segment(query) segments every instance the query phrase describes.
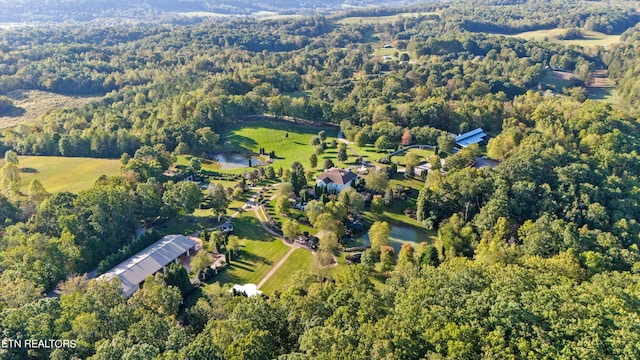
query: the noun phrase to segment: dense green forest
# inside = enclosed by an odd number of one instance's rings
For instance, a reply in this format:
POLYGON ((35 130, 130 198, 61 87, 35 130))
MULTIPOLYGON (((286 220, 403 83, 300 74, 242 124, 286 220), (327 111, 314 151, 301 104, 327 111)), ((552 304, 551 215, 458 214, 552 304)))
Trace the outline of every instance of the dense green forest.
POLYGON ((15 107, 12 90, 39 90, 68 95, 96 95, 102 98, 79 108, 51 110, 35 122, 2 131, 0 150, 7 151, 0 175, 0 331, 4 339, 77 339, 76 348, 0 349, 0 359, 421 359, 549 358, 640 359, 640 201, 639 64, 640 32, 638 3, 623 1, 492 1, 425 4, 405 9, 361 9, 339 14, 282 19, 237 18, 188 25, 140 24, 134 26, 60 25, 9 28, 0 31, 0 114, 15 107), (148 279, 143 288, 125 301, 116 282, 90 281, 81 276, 126 246, 140 248, 134 234, 140 220, 150 223, 193 212, 203 198, 195 182, 171 182, 164 174, 180 155, 204 156, 224 145, 224 131, 251 116, 265 114, 339 126, 346 138, 359 146, 380 141, 453 146, 448 136, 481 127, 492 136, 485 148, 471 147, 447 156, 444 171, 429 172, 412 211, 431 234, 417 250, 404 247, 379 283, 371 279, 372 264, 366 261, 332 277, 306 273, 291 274, 290 287, 269 297, 230 296, 226 287, 202 295, 195 304, 185 309, 177 268, 168 277, 148 279), (122 158, 122 174, 100 179, 93 188, 79 192, 50 194, 35 180, 27 193, 19 193, 19 154, 122 158), (496 35, 559 27, 584 29, 620 35, 620 41, 607 47, 585 47, 496 35), (618 104, 587 98, 594 71, 606 69, 617 88, 618 104), (572 83, 563 92, 549 93, 544 82, 555 67, 572 74, 572 83), (426 13, 389 22, 339 23, 349 16, 385 16, 409 11, 426 13), (500 162, 494 169, 466 166, 480 153, 500 162), (390 55, 379 53, 385 44, 392 46, 390 55), (61 296, 45 296, 56 288, 61 296))

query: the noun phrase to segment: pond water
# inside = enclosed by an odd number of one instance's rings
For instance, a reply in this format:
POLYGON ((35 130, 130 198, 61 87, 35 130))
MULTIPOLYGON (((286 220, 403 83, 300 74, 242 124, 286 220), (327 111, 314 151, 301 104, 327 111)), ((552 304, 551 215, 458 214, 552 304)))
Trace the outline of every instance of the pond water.
MULTIPOLYGON (((408 243, 412 245, 417 250, 419 242, 422 242, 418 238, 417 232, 413 229, 405 227, 395 226, 391 226, 391 232, 389 238, 390 244, 394 249, 396 256, 398 255, 401 248, 403 244, 408 243)), ((356 241, 361 242, 362 246, 369 245, 370 243, 369 237, 367 233, 365 233, 356 241)))
POLYGON ((263 163, 257 158, 246 154, 240 153, 225 153, 221 154, 217 154, 211 159, 218 164, 220 169, 232 169, 249 167, 249 160, 251 160, 251 166, 261 165, 263 163))

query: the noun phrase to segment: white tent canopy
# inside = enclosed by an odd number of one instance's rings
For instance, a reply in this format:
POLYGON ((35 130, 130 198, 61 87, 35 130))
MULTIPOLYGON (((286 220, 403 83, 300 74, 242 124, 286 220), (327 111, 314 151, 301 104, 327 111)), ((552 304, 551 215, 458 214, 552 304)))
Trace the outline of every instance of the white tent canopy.
POLYGON ((231 290, 229 291, 231 292, 235 291, 239 293, 244 293, 246 296, 251 297, 257 296, 262 294, 262 291, 258 290, 257 286, 254 284, 247 284, 243 285, 235 284, 231 290))

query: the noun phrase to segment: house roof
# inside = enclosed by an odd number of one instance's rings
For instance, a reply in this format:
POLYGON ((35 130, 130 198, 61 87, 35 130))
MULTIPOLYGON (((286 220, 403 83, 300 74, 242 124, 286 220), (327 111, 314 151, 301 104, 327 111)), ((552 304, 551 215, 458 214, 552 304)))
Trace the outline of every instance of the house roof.
POLYGON ((484 132, 482 128, 478 128, 468 132, 455 137, 455 140, 458 145, 462 147, 466 147, 470 145, 482 142, 487 136, 484 132))
POLYGON ((327 184, 332 183, 343 185, 347 184, 358 176, 355 173, 349 170, 343 169, 334 168, 330 168, 319 175, 317 179, 327 184))
POLYGON ((149 275, 154 274, 186 252, 189 249, 195 248, 196 244, 194 241, 182 235, 168 235, 159 240, 103 274, 98 278, 108 279, 119 276, 124 295, 129 296, 136 290, 138 285, 149 275))

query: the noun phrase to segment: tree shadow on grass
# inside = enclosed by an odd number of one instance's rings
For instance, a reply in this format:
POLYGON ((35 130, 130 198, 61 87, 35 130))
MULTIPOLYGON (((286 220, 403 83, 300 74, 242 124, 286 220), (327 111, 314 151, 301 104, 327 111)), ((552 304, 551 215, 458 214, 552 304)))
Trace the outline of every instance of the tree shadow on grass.
POLYGON ((239 276, 235 275, 231 272, 232 268, 228 266, 223 269, 219 270, 218 274, 211 279, 207 281, 207 284, 211 284, 217 282, 221 284, 229 283, 234 284, 244 284, 245 280, 239 276))
POLYGON ((0 116, 14 117, 18 117, 23 116, 26 112, 27 111, 23 108, 14 106, 4 111, 0 112, 0 116))
POLYGON ((232 261, 229 265, 230 268, 237 268, 246 271, 250 272, 254 272, 255 270, 255 269, 247 267, 247 266, 237 264, 242 262, 235 260, 237 261, 232 260, 232 261))
POLYGON ((241 260, 236 260, 236 262, 240 262, 241 264, 250 265, 250 263, 262 263, 267 265, 271 265, 274 263, 273 262, 262 256, 258 255, 254 253, 247 252, 246 250, 242 249, 243 250, 239 250, 239 257, 237 257, 241 260))
POLYGON ((254 217, 243 216, 241 217, 237 217, 233 219, 234 231, 234 235, 239 238, 244 238, 256 241, 271 241, 274 239, 262 228, 258 219, 254 217))
POLYGON ((251 152, 254 147, 258 145, 255 140, 248 137, 233 133, 226 136, 224 140, 230 142, 232 148, 233 148, 237 151, 242 151, 251 152))

